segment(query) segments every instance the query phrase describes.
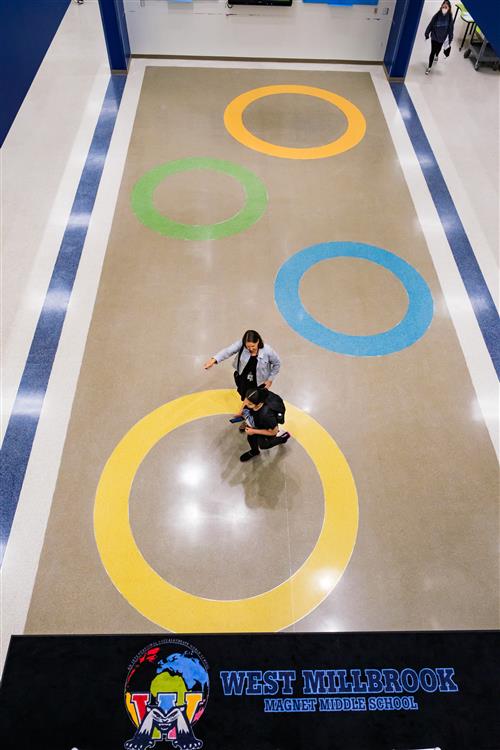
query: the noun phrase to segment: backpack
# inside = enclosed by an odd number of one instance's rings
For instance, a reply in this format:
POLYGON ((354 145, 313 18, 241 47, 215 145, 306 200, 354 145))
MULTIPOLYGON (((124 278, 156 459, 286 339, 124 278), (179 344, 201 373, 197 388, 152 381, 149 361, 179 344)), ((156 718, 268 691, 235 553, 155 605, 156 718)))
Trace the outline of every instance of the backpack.
POLYGON ((267 397, 265 402, 266 406, 276 414, 277 420, 279 424, 283 424, 285 420, 285 416, 286 408, 282 398, 278 395, 270 391, 268 391, 267 397))

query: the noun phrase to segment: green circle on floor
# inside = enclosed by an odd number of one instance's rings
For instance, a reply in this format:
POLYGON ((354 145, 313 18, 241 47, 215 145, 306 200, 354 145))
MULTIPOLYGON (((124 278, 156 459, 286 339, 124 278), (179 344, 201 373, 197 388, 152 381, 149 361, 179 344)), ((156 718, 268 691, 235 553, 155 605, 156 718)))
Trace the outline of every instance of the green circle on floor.
POLYGON ((264 213, 268 201, 267 191, 262 181, 250 171, 243 167, 228 161, 201 157, 194 157, 171 161, 153 168, 137 181, 132 190, 131 202, 134 213, 144 225, 161 234, 178 239, 199 241, 214 240, 238 234, 253 225, 264 213), (245 193, 245 203, 241 210, 227 220, 213 224, 202 225, 186 224, 172 220, 155 209, 153 199, 155 190, 165 178, 178 173, 197 169, 213 170, 233 177, 241 183, 245 193))

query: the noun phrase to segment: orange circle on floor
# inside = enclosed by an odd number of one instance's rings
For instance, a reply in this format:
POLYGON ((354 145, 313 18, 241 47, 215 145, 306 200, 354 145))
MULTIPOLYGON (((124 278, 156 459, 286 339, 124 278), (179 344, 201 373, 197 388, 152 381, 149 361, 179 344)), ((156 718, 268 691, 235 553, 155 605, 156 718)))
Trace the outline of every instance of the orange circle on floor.
POLYGON ((349 100, 328 90, 312 86, 291 84, 280 84, 261 87, 250 90, 233 99, 227 107, 224 114, 224 124, 229 133, 238 141, 249 148, 264 154, 280 158, 305 160, 326 158, 340 154, 356 146, 364 137, 366 130, 366 121, 361 111, 349 100), (295 94, 311 96, 327 101, 341 110, 347 119, 347 127, 344 133, 336 139, 326 144, 312 147, 288 147, 274 144, 256 136, 247 129, 243 122, 243 116, 246 109, 250 104, 264 97, 280 94, 295 94))

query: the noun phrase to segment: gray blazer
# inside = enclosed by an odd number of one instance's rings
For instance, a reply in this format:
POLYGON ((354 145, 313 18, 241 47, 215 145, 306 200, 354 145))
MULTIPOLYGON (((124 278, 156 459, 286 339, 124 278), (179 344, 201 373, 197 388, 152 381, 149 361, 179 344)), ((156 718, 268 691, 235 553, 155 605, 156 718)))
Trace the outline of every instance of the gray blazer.
MULTIPOLYGON (((274 381, 279 372, 281 364, 278 354, 269 346, 266 343, 263 348, 258 350, 256 372, 257 384, 261 385, 268 380, 274 381)), ((234 369, 237 369, 238 354, 242 346, 242 341, 240 339, 212 356, 219 363, 234 355, 233 365, 234 369)), ((241 355, 238 372, 241 374, 250 357, 248 349, 244 347, 241 355)))

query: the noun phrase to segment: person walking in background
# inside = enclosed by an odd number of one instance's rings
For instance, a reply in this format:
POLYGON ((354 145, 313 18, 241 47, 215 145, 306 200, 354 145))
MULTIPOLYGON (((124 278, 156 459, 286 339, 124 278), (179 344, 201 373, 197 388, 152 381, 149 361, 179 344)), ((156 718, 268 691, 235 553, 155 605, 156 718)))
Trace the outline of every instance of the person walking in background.
POLYGON ((243 401, 248 390, 257 388, 257 387, 269 389, 279 372, 281 364, 279 356, 269 345, 265 344, 259 333, 254 330, 247 330, 241 339, 218 352, 205 363, 204 367, 205 371, 234 355, 233 366, 235 371, 234 376, 237 391, 243 401))
POLYGON ((433 63, 437 58, 447 38, 450 46, 453 39, 454 24, 452 16, 452 10, 450 0, 444 0, 438 12, 432 18, 425 32, 425 39, 431 39, 431 52, 429 58, 429 63, 426 72, 426 76, 430 73, 433 63))

